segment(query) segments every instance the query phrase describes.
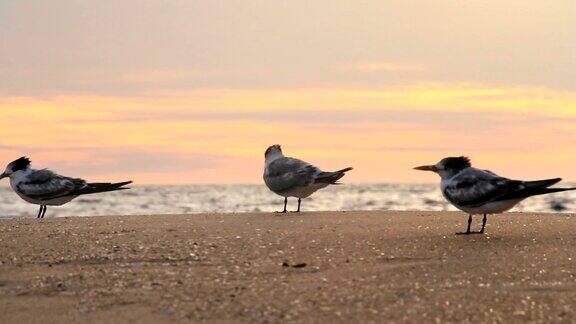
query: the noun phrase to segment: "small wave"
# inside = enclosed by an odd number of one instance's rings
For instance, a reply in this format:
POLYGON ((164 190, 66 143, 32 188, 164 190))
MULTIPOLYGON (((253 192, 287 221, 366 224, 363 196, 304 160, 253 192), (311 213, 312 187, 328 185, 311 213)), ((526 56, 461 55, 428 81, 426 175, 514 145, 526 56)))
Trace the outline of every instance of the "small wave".
MULTIPOLYGON (((272 193, 263 185, 204 185, 200 186, 150 186, 138 187, 119 193, 107 193, 92 197, 84 197, 77 199, 61 208, 51 206, 48 210, 48 216, 136 215, 147 214, 170 214, 218 212, 271 212, 279 210, 283 207, 284 199, 272 193)), ((347 210, 415 210, 430 211, 457 210, 443 198, 437 185, 381 184, 350 184, 352 185, 334 186, 321 190, 302 202, 302 211, 347 210)), ((569 213, 575 211, 576 192, 566 192, 547 196, 540 196, 527 199, 515 209, 516 211, 531 212, 556 212, 569 213)), ((38 210, 36 206, 25 203, 19 199, 8 188, 0 189, 0 217, 35 217, 38 210)), ((291 210, 296 208, 297 199, 291 198, 287 207, 291 210)))

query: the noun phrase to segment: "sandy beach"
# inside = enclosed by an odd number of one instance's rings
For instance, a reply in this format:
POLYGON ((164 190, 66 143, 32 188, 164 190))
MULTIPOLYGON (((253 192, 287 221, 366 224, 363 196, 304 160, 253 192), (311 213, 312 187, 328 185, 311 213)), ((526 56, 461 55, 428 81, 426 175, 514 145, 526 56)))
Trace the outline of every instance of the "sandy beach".
POLYGON ((462 213, 423 212, 321 212, 296 214, 253 214, 96 217, 47 219, 0 220, 0 323, 125 322, 274 322, 287 321, 308 322, 455 321, 488 322, 500 321, 573 322, 576 318, 576 219, 573 215, 535 214, 508 214, 489 218, 486 235, 458 236, 453 233, 464 229, 466 218, 462 213))

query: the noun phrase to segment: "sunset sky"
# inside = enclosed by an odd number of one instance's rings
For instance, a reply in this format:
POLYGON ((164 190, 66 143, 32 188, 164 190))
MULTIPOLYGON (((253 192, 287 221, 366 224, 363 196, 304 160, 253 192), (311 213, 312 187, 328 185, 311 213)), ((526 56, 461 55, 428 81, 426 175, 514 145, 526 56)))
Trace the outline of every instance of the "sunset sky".
POLYGON ((5 164, 24 154, 31 157, 36 167, 48 167, 62 173, 97 180, 133 179, 140 184, 232 183, 260 183, 266 146, 281 143, 286 154, 302 158, 328 170, 354 166, 346 182, 433 182, 437 178, 410 169, 414 166, 431 163, 450 155, 469 155, 477 165, 517 179, 561 176, 574 182, 576 173, 576 0, 487 0, 467 1, 445 0, 225 0, 155 0, 90 1, 72 0, 0 0, 0 163, 5 164))

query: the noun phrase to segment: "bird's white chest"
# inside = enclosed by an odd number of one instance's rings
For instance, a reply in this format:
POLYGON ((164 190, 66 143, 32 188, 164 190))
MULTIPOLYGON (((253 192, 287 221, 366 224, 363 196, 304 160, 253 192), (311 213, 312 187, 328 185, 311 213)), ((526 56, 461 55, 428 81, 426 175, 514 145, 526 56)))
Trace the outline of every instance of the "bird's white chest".
POLYGON ((18 188, 19 186, 23 181, 22 179, 15 177, 14 177, 10 179, 10 185, 14 192, 18 194, 19 198, 20 197, 24 200, 31 203, 36 203, 30 200, 32 200, 32 199, 28 197, 27 197, 20 192, 18 188))
POLYGON ((27 176, 31 173, 27 170, 25 171, 18 171, 11 175, 10 178, 10 184, 13 190, 17 191, 16 190, 18 186, 19 185, 27 180, 27 176))

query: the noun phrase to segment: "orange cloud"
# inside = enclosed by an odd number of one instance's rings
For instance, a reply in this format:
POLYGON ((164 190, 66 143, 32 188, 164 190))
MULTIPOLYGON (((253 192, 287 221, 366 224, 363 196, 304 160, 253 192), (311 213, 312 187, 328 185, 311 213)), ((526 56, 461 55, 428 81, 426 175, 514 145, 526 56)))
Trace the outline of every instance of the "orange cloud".
POLYGON ((170 182, 175 183, 260 182, 263 150, 270 144, 281 143, 290 154, 304 157, 326 168, 338 168, 351 165, 357 170, 349 176, 349 181, 390 181, 417 182, 430 179, 411 171, 409 166, 434 161, 445 155, 470 154, 488 167, 493 165, 513 174, 523 171, 530 175, 557 176, 545 173, 554 170, 576 180, 576 171, 572 167, 576 154, 571 149, 575 144, 576 93, 528 87, 499 87, 468 84, 416 84, 373 89, 315 88, 255 90, 233 89, 202 89, 189 91, 156 93, 144 98, 74 96, 43 99, 25 98, 0 98, 0 159, 7 162, 21 154, 31 155, 39 166, 50 166, 63 171, 78 172, 80 176, 117 177, 130 176, 142 183, 170 182), (130 164, 130 168, 119 168, 119 164, 130 164), (510 167, 519 163, 527 163, 522 167, 510 167), (547 168, 539 167, 546 162, 547 168))

